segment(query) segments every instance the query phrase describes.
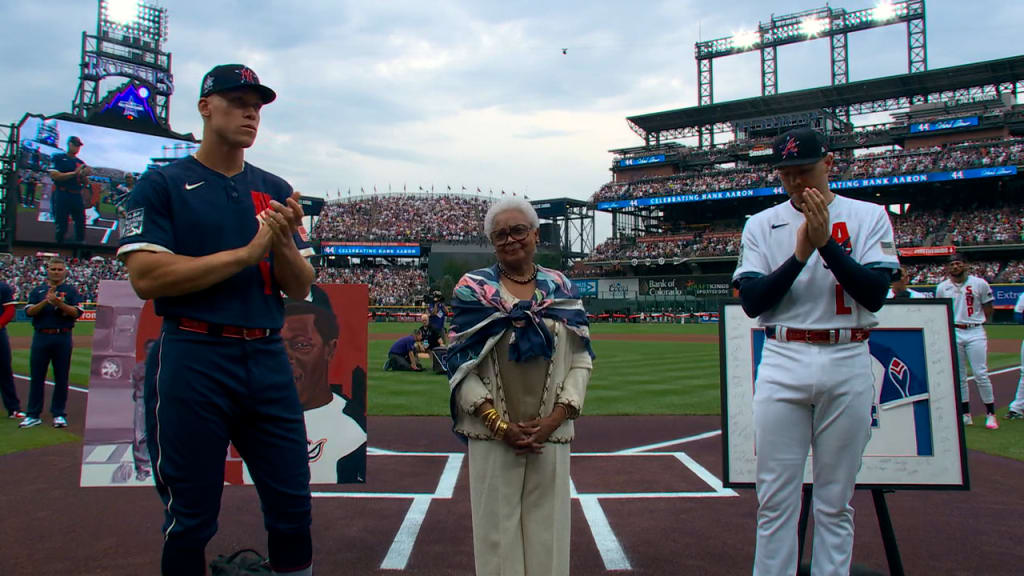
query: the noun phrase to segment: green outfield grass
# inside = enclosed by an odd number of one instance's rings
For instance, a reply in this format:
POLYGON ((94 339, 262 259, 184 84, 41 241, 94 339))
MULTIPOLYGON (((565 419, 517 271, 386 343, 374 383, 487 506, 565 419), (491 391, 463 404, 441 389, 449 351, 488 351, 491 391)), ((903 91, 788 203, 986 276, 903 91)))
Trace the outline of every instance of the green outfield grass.
MULTIPOLYGON (((584 415, 675 414, 719 414, 720 380, 717 341, 705 343, 636 341, 601 339, 619 334, 690 334, 717 335, 718 325, 634 324, 594 324, 592 331, 596 338, 593 345, 597 358, 584 409, 584 415)), ((422 373, 384 372, 382 366, 393 338, 369 341, 369 411, 371 415, 448 415, 448 386, 446 378, 426 371, 422 373)), ((969 448, 1024 461, 1024 421, 1001 422, 1002 428, 994 433, 978 425, 968 429, 967 438, 969 448)), ((28 431, 18 431, 12 422, 5 422, 0 428, 0 454, 49 444, 76 440, 73 435, 44 426, 28 431)), ((90 350, 75 349, 71 377, 73 385, 87 387, 90 350)), ((373 322, 367 327, 371 334, 400 336, 410 333, 416 324, 373 322)), ((990 326, 989 338, 1016 339, 1024 338, 1024 326, 990 326)), ((989 365, 992 370, 1018 365, 1020 359, 1016 353, 989 353, 989 365)), ((15 373, 28 374, 28 350, 16 350, 14 354, 15 373)), ((31 335, 31 327, 23 323, 9 326, 10 336, 31 335)), ((76 328, 75 334, 92 334, 92 324, 81 323, 76 328)))
POLYGON ((4 418, 0 422, 0 455, 53 445, 81 441, 80 437, 69 432, 65 429, 55 429, 51 427, 48 419, 44 420, 44 424, 25 430, 18 429, 18 421, 4 418))

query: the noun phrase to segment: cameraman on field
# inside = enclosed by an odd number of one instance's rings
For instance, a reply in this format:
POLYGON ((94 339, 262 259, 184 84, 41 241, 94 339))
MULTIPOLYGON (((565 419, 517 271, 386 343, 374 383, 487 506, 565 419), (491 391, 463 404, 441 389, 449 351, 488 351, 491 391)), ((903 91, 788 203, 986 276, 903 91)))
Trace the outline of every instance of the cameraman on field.
POLYGON ((426 298, 428 319, 423 334, 423 339, 427 344, 427 349, 432 349, 441 346, 447 346, 447 338, 445 334, 445 322, 450 313, 449 309, 443 300, 442 292, 435 290, 426 298))

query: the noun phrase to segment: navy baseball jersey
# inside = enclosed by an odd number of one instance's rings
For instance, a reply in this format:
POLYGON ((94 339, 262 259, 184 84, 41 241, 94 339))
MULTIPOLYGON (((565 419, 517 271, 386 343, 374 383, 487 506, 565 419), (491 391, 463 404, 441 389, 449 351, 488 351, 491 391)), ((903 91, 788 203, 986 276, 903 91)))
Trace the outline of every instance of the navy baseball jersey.
MULTIPOLYGON (((73 172, 81 165, 85 163, 77 157, 65 153, 56 155, 52 158, 53 164, 53 170, 63 173, 73 172)), ((55 188, 59 191, 74 193, 80 192, 83 187, 83 183, 76 178, 71 178, 63 181, 54 181, 55 188)))
MULTIPOLYGON (((77 318, 65 315, 52 305, 46 305, 39 313, 32 317, 32 324, 35 329, 50 329, 73 328, 77 318)), ((80 302, 80 297, 76 289, 71 284, 63 283, 57 287, 55 291, 58 297, 62 297, 65 303, 77 308, 80 302)), ((49 284, 44 283, 32 290, 28 299, 29 307, 44 301, 50 288, 49 284)))
POLYGON ((11 304, 14 299, 14 292, 12 287, 8 284, 6 282, 0 281, 0 314, 2 314, 4 307, 11 304))
POLYGON ((12 302, 13 302, 14 294, 13 288, 8 284, 6 282, 0 281, 0 308, 12 302))
MULTIPOLYGON (((272 199, 284 204, 292 193, 292 187, 282 179, 247 163, 239 174, 228 177, 205 166, 190 156, 166 166, 146 172, 136 185, 128 201, 118 257, 122 258, 132 251, 166 252, 191 257, 199 257, 246 246, 254 237, 258 229, 257 215, 269 207, 272 199)), ((155 298, 155 311, 158 316, 191 318, 215 324, 257 328, 280 329, 283 323, 283 303, 280 289, 274 277, 272 256, 269 252, 259 265, 246 268, 234 276, 201 291, 179 296, 155 298)), ((313 251, 305 237, 296 233, 296 245, 304 256, 312 255, 313 251)))

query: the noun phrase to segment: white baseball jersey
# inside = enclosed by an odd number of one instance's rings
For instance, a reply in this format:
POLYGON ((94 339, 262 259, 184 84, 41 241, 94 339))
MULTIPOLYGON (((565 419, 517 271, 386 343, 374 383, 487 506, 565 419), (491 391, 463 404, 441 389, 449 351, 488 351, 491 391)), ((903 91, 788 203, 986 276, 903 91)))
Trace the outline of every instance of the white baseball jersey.
MULTIPOLYGON (((347 404, 347 399, 332 393, 332 401, 325 406, 305 411, 304 416, 307 433, 307 445, 311 478, 310 482, 314 484, 334 484, 338 482, 337 463, 340 459, 360 447, 367 439, 366 433, 359 424, 343 411, 347 404)), ((246 466, 243 472, 244 484, 254 484, 246 466)))
MULTIPOLYGON (((907 294, 900 296, 902 297, 914 299, 922 298, 926 298, 928 297, 924 294, 907 288, 907 294)), ((888 291, 886 298, 891 299, 896 297, 894 292, 891 287, 888 291)))
MULTIPOLYGON (((876 316, 843 291, 817 251, 814 251, 789 290, 778 305, 760 315, 758 320, 761 325, 777 325, 805 329, 865 328, 877 325, 876 316)), ((890 221, 883 206, 836 195, 829 206, 829 213, 832 236, 855 261, 865 266, 897 270, 899 265, 890 221)), ((755 214, 747 222, 743 231, 740 255, 733 279, 768 275, 795 254, 797 229, 805 222, 804 216, 789 200, 755 214)))
POLYGON ((347 404, 346 399, 333 393, 330 404, 304 412, 307 432, 311 483, 338 483, 337 463, 340 459, 357 449, 366 442, 367 435, 357 422, 343 412, 347 404))
POLYGON ((1023 291, 1016 301, 1014 308, 1014 313, 1024 313, 1024 293, 1023 291))
POLYGON ((986 320, 983 305, 994 301, 994 296, 988 283, 983 279, 969 274, 963 284, 957 284, 948 278, 944 280, 936 287, 935 298, 948 298, 953 299, 954 324, 983 324, 986 320))

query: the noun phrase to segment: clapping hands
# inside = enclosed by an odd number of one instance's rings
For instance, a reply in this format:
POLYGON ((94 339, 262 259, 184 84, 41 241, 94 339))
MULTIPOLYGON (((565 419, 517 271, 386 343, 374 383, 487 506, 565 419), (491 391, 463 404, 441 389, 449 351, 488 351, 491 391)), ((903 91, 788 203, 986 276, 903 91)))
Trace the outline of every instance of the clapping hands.
POLYGON ((298 191, 294 191, 285 204, 275 201, 270 201, 270 208, 264 211, 260 216, 264 224, 268 226, 273 234, 273 246, 284 248, 294 246, 294 235, 300 227, 304 214, 301 206, 297 201, 302 197, 298 191))
POLYGON ((795 254, 798 260, 805 263, 815 250, 822 247, 828 242, 830 236, 830 221, 828 205, 820 191, 815 188, 804 188, 801 210, 805 218, 804 223, 797 229, 797 240, 795 254))

